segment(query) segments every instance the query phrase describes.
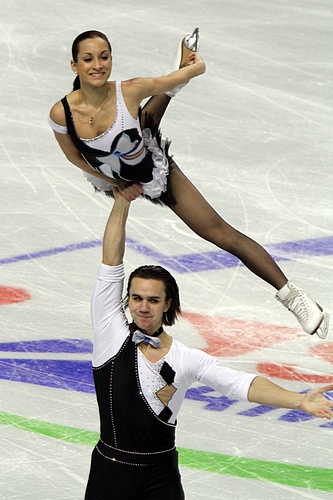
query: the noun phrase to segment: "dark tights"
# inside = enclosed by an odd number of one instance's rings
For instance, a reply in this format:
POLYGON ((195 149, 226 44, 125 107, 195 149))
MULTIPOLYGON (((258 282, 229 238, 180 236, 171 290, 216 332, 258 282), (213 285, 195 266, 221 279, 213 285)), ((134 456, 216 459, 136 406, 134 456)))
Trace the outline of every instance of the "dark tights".
MULTIPOLYGON (((283 287, 288 280, 275 261, 265 249, 253 240, 235 229, 222 219, 180 169, 176 163, 172 160, 168 184, 174 197, 175 203, 168 203, 169 208, 189 227, 199 236, 235 256, 252 272, 278 290, 283 287)), ((141 122, 144 129, 145 117, 151 114, 158 125, 171 99, 163 94, 151 98, 143 108, 141 122)))

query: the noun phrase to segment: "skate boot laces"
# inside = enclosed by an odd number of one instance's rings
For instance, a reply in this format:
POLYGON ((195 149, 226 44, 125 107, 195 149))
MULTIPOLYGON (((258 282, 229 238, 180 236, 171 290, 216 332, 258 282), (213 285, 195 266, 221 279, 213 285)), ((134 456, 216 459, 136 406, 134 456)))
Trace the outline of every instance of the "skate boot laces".
POLYGON ((328 334, 330 317, 328 313, 323 311, 323 308, 317 303, 303 290, 294 285, 292 282, 288 281, 288 283, 276 294, 276 298, 295 316, 305 332, 311 335, 315 333, 322 339, 325 339, 328 334))
POLYGON ((323 312, 322 307, 315 302, 305 291, 299 288, 289 281, 288 283, 289 293, 284 299, 277 297, 283 305, 294 314, 300 324, 306 333, 311 334, 317 333, 320 338, 326 338, 328 331, 329 315, 323 312))
POLYGON ((305 325, 311 316, 311 308, 305 292, 296 288, 291 285, 290 288, 290 292, 288 296, 284 301, 284 305, 295 315, 302 326, 305 325))

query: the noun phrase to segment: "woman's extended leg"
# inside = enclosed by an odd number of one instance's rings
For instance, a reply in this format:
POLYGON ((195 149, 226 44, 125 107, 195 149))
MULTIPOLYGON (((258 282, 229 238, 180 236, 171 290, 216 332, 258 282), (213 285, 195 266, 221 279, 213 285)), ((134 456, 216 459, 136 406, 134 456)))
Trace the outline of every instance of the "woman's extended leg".
POLYGON ((169 185, 176 201, 176 203, 170 207, 194 232, 203 238, 239 258, 248 269, 278 290, 282 288, 287 282, 286 277, 273 259, 266 250, 253 240, 235 229, 222 219, 185 175, 181 171, 173 161, 169 178, 169 185))
MULTIPOLYGON (((326 338, 329 326, 329 316, 305 291, 300 289, 288 280, 274 260, 265 249, 253 240, 235 229, 222 219, 180 170, 173 160, 171 166, 168 184, 170 197, 165 197, 164 201, 194 232, 203 238, 239 258, 248 269, 278 290, 276 297, 280 302, 294 314, 304 330, 310 334, 316 333, 320 338, 326 338)), ((157 128, 171 99, 167 95, 161 94, 151 98, 143 109, 141 120, 142 128, 151 126, 152 118, 157 128)))
POLYGON ((181 171, 172 160, 168 184, 174 199, 174 203, 167 203, 170 208, 198 235, 222 249, 234 255, 241 260, 248 269, 278 290, 276 296, 279 301, 294 314, 306 333, 311 334, 316 333, 320 338, 324 338, 328 335, 329 321, 329 316, 305 291, 300 289, 288 280, 276 263, 266 250, 253 240, 236 230, 220 217, 204 198, 197 189, 181 171))
MULTIPOLYGON (((193 231, 203 238, 213 243, 220 248, 238 257, 248 269, 270 284, 278 290, 286 284, 287 279, 273 259, 263 247, 231 226, 221 218, 180 170, 173 161, 169 179, 169 185, 177 203, 170 207, 193 231)), ((171 98, 163 94, 152 96, 143 108, 141 120, 142 128, 149 122, 149 117, 153 117, 154 123, 158 126, 169 103, 171 98)))

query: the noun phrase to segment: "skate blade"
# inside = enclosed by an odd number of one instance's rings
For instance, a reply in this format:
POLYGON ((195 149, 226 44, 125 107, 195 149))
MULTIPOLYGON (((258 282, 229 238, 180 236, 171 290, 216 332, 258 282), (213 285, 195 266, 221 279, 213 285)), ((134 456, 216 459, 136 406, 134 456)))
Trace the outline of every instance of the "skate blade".
POLYGON ((182 40, 181 49, 181 60, 178 68, 182 68, 188 65, 188 59, 190 54, 194 52, 197 52, 199 47, 199 28, 196 28, 193 32, 191 36, 187 36, 182 40))
POLYGON ((188 35, 184 38, 183 42, 185 46, 189 49, 194 52, 197 52, 199 49, 199 28, 195 28, 192 34, 193 35, 188 35))
POLYGON ((327 336, 329 332, 330 315, 328 313, 324 313, 324 318, 319 328, 315 332, 318 337, 324 340, 327 336))

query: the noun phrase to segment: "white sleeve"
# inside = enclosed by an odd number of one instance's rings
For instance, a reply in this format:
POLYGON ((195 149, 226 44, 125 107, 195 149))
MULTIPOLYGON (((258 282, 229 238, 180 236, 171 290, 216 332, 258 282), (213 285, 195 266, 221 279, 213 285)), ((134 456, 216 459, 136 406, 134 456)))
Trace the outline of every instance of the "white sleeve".
POLYGON ((232 399, 236 399, 242 401, 248 401, 248 392, 251 384, 256 375, 226 367, 217 359, 210 355, 198 349, 191 349, 190 358, 190 369, 195 380, 211 387, 220 393, 232 399))
POLYGON ((51 119, 50 114, 48 117, 48 122, 51 127, 54 131, 59 133, 62 134, 67 134, 68 132, 67 128, 68 127, 59 125, 51 119))
POLYGON ((129 329, 127 319, 123 310, 122 301, 123 285, 125 276, 123 264, 116 266, 109 266, 101 264, 99 270, 91 302, 91 313, 93 329, 93 342, 94 342, 92 363, 96 367, 100 366, 107 361, 118 352, 129 333, 129 329))

